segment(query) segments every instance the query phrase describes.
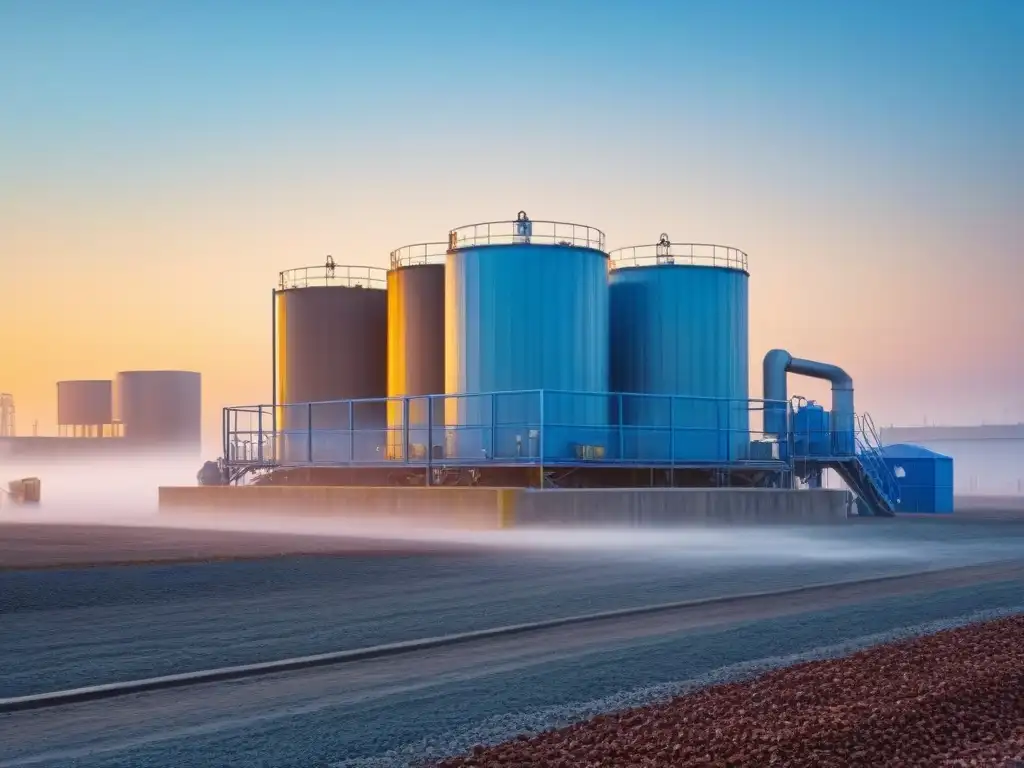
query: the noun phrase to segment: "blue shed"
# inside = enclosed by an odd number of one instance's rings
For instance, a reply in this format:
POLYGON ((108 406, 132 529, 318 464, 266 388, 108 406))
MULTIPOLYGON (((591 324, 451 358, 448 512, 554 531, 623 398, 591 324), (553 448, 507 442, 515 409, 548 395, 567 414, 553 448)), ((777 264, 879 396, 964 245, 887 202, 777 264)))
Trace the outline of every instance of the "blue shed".
POLYGON ((899 485, 900 499, 896 511, 907 513, 953 513, 953 458, 913 444, 895 444, 881 448, 884 461, 893 472, 899 485))

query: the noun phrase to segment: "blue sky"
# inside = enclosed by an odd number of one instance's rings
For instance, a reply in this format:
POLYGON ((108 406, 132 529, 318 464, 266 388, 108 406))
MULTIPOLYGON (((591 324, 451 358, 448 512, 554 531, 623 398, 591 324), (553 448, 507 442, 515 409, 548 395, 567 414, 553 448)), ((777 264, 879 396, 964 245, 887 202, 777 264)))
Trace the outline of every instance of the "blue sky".
POLYGON ((22 356, 5 390, 20 388, 19 408, 48 421, 56 378, 105 377, 122 368, 183 366, 204 370, 212 432, 222 405, 268 399, 269 322, 247 320, 264 314, 276 271, 324 260, 385 266, 389 250, 409 242, 444 239, 448 228, 474 221, 508 218, 524 207, 533 217, 580 221, 606 230, 610 247, 653 241, 664 230, 675 240, 726 242, 751 253, 752 370, 770 346, 792 346, 795 355, 826 357, 859 372, 878 422, 934 420, 1024 419, 1024 352, 1020 352, 1024 172, 1024 3, 1013 0, 890 0, 663 2, 305 2, 0 0, 0 261, 25 289, 0 312, 0 342, 22 356), (963 362, 939 383, 950 350, 963 362), (233 338, 230 365, 218 343, 233 338), (69 313, 78 319, 71 330, 58 322, 69 313))

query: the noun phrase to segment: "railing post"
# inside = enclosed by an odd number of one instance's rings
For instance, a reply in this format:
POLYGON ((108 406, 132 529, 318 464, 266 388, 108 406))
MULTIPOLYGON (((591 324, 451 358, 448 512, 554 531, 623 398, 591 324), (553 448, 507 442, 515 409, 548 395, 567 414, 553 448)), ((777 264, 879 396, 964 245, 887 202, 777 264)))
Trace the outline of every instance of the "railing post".
POLYGON ((669 395, 669 430, 670 452, 670 468, 674 474, 675 432, 674 404, 676 399, 676 395, 669 395))
POLYGON ((618 442, 618 458, 621 462, 625 459, 624 452, 623 417, 623 393, 616 393, 617 407, 617 418, 616 423, 618 442))
POLYGON ((425 477, 425 485, 430 486, 432 482, 432 477, 433 431, 434 427, 433 420, 433 409, 434 395, 427 395, 427 430, 428 434, 427 447, 427 459, 425 477))
POLYGON ((544 489, 544 471, 545 449, 545 402, 544 391, 542 388, 539 392, 540 429, 539 432, 539 488, 544 489))
POLYGON ((404 463, 409 464, 410 437, 409 432, 410 408, 410 396, 403 396, 402 403, 402 409, 403 413, 402 420, 402 430, 401 434, 402 444, 402 448, 404 463))
POLYGON ((349 464, 354 463, 355 459, 355 443, 354 414, 354 404, 352 400, 348 400, 348 426, 350 438, 350 449, 349 464))
POLYGON ((489 395, 491 408, 490 421, 490 427, 489 431, 490 435, 489 459, 493 461, 496 455, 496 425, 497 411, 496 394, 492 393, 489 395))
POLYGON ((257 420, 258 418, 257 437, 258 441, 257 458, 258 463, 263 464, 263 437, 262 406, 258 408, 257 420))
POLYGON ((307 457, 308 463, 312 464, 314 460, 313 437, 313 403, 308 403, 307 424, 307 457))

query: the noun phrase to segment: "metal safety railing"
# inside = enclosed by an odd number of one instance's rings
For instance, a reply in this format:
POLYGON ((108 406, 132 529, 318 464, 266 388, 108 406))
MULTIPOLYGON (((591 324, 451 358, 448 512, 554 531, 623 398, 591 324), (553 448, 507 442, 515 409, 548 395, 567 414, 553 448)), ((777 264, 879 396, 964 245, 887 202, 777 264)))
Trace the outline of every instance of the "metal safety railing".
POLYGON ((396 269, 401 267, 430 264, 444 264, 449 244, 442 242, 430 242, 403 246, 391 252, 390 257, 391 268, 396 269))
POLYGON ((658 243, 625 247, 613 250, 609 253, 611 269, 671 264, 715 267, 748 271, 748 257, 746 253, 736 248, 720 245, 696 243, 674 243, 670 241, 667 234, 662 234, 658 243))
POLYGON ((532 220, 521 210, 515 220, 479 223, 457 227, 449 232, 448 250, 493 245, 530 244, 555 245, 595 249, 603 252, 605 248, 605 234, 599 229, 585 225, 566 222, 532 220))
POLYGON ((386 277, 387 270, 379 267, 340 265, 336 264, 330 256, 324 265, 301 267, 279 272, 278 286, 280 290, 320 286, 358 287, 380 289, 386 289, 387 282, 386 277))
POLYGON ((737 464, 783 465, 777 444, 761 432, 763 401, 613 393, 593 393, 549 390, 528 390, 467 395, 442 395, 231 407, 224 410, 224 453, 228 464, 308 465, 329 466, 386 466, 400 463, 465 465, 506 464, 570 464, 591 463, 632 466, 713 467, 737 464))

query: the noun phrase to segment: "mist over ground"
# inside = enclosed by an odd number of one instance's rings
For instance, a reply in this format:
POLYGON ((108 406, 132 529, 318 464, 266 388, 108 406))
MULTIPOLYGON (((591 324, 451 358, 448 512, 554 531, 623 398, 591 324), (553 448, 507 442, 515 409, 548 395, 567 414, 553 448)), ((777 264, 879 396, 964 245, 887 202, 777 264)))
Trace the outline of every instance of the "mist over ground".
POLYGON ((559 553, 599 554, 604 559, 677 559, 742 564, 826 561, 839 562, 889 561, 926 562, 948 553, 954 545, 900 535, 888 541, 881 530, 867 537, 862 534, 863 524, 816 527, 779 526, 761 527, 685 527, 654 529, 600 528, 531 528, 479 531, 427 525, 411 516, 394 517, 346 508, 337 518, 292 515, 287 509, 249 514, 235 509, 221 514, 205 511, 162 516, 158 510, 158 488, 162 485, 195 485, 198 467, 195 459, 175 457, 125 457, 119 461, 42 461, 0 465, 0 483, 32 475, 42 479, 42 503, 37 507, 16 506, 6 499, 0 507, 0 520, 9 522, 170 528, 385 540, 559 553))

